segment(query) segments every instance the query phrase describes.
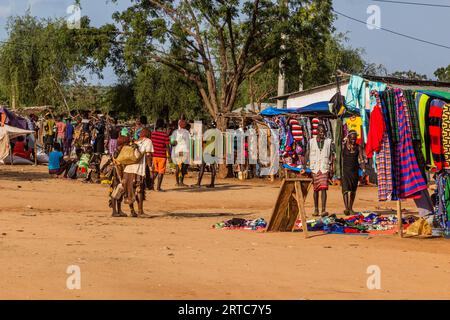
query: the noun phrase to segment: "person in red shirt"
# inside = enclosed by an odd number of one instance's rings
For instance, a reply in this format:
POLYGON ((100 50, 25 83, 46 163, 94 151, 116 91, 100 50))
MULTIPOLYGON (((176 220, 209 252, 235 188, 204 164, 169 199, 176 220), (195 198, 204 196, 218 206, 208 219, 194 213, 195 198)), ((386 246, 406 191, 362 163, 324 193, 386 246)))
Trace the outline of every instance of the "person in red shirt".
POLYGON ((169 149, 170 139, 168 135, 164 130, 165 125, 163 119, 158 119, 156 123, 156 130, 152 132, 151 137, 152 142, 154 150, 153 159, 153 181, 157 180, 157 184, 156 191, 162 192, 161 186, 166 169, 167 156, 169 149))
POLYGON ((31 159, 31 150, 29 150, 26 146, 25 141, 23 136, 19 136, 14 144, 13 155, 19 157, 29 160, 31 159))

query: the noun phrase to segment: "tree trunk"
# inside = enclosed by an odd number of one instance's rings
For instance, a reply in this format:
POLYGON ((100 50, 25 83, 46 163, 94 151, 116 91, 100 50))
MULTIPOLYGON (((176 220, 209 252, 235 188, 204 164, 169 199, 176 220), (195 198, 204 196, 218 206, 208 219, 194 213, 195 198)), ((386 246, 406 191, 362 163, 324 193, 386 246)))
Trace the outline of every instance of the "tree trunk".
MULTIPOLYGON (((222 133, 226 132, 226 130, 228 126, 228 119, 222 115, 217 118, 217 129, 219 129, 222 133)), ((230 176, 227 164, 225 163, 223 164, 219 164, 218 177, 218 178, 222 179, 229 178, 230 176)))

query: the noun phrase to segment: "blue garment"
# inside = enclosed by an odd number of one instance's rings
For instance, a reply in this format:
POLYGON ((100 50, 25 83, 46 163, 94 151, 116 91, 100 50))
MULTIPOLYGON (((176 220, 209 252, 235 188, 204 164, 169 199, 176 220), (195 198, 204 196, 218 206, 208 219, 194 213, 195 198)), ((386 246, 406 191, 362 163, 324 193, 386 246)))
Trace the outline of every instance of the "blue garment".
POLYGON ((51 170, 55 170, 60 169, 60 162, 63 157, 63 153, 59 151, 53 151, 49 154, 49 158, 48 169, 51 170))
POLYGON ((69 140, 73 138, 74 131, 74 127, 71 122, 67 122, 66 129, 66 139, 68 139, 69 140))
POLYGON ((370 111, 372 111, 374 107, 377 103, 377 100, 375 96, 371 94, 370 93, 374 90, 380 92, 382 92, 386 90, 387 86, 387 84, 379 82, 376 82, 370 81, 369 84, 370 106, 370 111))

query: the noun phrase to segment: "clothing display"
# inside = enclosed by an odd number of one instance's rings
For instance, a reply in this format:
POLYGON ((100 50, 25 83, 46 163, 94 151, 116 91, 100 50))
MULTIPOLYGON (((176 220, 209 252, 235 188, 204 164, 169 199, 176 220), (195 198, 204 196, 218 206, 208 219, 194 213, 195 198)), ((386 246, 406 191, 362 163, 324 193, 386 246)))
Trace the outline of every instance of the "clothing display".
POLYGON ((256 231, 265 229, 267 226, 267 222, 262 218, 257 219, 253 220, 249 220, 238 218, 234 218, 229 220, 217 223, 213 226, 214 229, 218 229, 233 230, 237 229, 240 230, 252 230, 256 231))
POLYGON ((407 114, 408 110, 406 105, 404 104, 403 93, 401 89, 395 89, 395 94, 396 114, 398 123, 399 137, 399 141, 397 145, 396 162, 397 172, 399 176, 398 196, 403 199, 411 197, 422 190, 428 188, 423 178, 417 163, 412 142, 410 130, 407 124, 407 114))
POLYGON ((366 145, 366 154, 368 158, 371 158, 375 152, 379 152, 380 151, 385 129, 386 129, 381 108, 381 103, 379 97, 378 91, 371 91, 371 96, 375 99, 376 103, 370 115, 370 123, 368 135, 368 139, 366 145))
MULTIPOLYGON (((337 218, 336 215, 332 215, 318 219, 307 221, 307 225, 308 231, 321 231, 334 234, 369 234, 392 233, 397 230, 397 218, 395 215, 383 216, 373 212, 363 212, 355 215, 343 218, 337 218)), ((405 229, 417 220, 417 218, 413 216, 402 218, 403 225, 405 229)), ((301 221, 297 220, 295 224, 295 230, 303 229, 301 221)))
POLYGON ((450 164, 450 103, 446 103, 443 108, 442 121, 442 142, 444 154, 444 158, 447 163, 450 164))

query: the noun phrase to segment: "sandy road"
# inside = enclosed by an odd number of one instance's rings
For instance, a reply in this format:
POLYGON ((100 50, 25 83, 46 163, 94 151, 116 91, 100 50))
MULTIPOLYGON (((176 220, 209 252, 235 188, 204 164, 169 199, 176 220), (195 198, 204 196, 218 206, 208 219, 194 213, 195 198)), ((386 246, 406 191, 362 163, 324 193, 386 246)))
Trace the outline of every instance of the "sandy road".
MULTIPOLYGON (((106 186, 85 184, 75 181, 49 178, 45 167, 17 167, 1 166, 0 172, 0 299, 322 299, 450 299, 450 241, 441 239, 399 239, 393 236, 321 235, 305 240, 300 233, 262 233, 250 231, 215 230, 210 227, 215 223, 233 217, 254 218, 263 217, 268 219, 277 194, 279 183, 271 184, 261 180, 247 183, 232 180, 220 181, 217 190, 173 189, 174 177, 169 175, 164 182, 165 193, 149 193, 145 206, 152 219, 111 218, 106 197, 106 186), (67 290, 67 267, 71 265, 78 265, 81 271, 81 290, 67 290), (366 283, 369 276, 366 272, 369 265, 378 265, 381 271, 381 290, 368 290, 366 283)), ((376 188, 360 188, 355 208, 365 210, 396 208, 394 203, 379 204, 376 200, 376 188)), ((333 187, 329 195, 329 212, 343 211, 340 190, 333 187)), ((307 202, 309 213, 311 209, 311 195, 307 202)), ((408 202, 405 208, 414 209, 413 204, 408 202)))

